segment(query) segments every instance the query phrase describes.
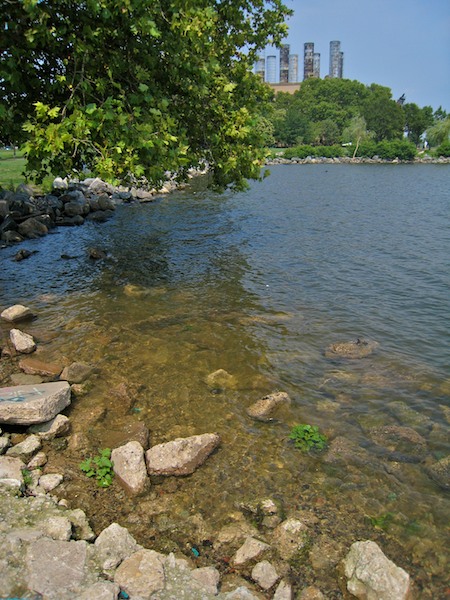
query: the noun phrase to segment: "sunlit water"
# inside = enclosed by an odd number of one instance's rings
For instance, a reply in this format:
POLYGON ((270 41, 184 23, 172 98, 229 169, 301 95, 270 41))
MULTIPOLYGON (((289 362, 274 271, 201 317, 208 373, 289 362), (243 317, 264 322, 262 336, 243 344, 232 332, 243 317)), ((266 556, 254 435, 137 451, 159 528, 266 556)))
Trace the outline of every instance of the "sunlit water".
MULTIPOLYGON (((17 246, 0 252, 0 306, 21 303, 31 307, 39 317, 26 329, 40 340, 39 353, 44 359, 68 363, 77 360, 95 364, 98 370, 88 394, 75 400, 70 410, 74 432, 87 433, 91 451, 114 443, 118 431, 139 420, 151 431, 151 444, 198 433, 218 431, 222 446, 191 478, 156 481, 147 499, 129 500, 118 490, 98 491, 78 475, 78 463, 86 451, 63 451, 59 458, 73 468, 63 493, 85 507, 98 528, 113 519, 127 525, 143 544, 152 540, 164 549, 185 549, 210 537, 242 503, 270 496, 282 501, 286 511, 307 510, 317 514, 316 535, 332 539, 344 553, 356 539, 376 539, 390 557, 406 568, 416 580, 423 598, 436 598, 445 593, 449 497, 427 474, 427 467, 450 452, 448 435, 450 380, 449 320, 450 310, 450 168, 437 165, 293 165, 272 167, 271 176, 244 193, 218 195, 205 191, 183 191, 145 205, 120 206, 111 222, 58 230, 45 238, 22 244, 38 253, 19 263, 12 261, 17 246), (316 423, 331 441, 339 436, 351 442, 353 450, 334 461, 328 453, 305 457, 288 442, 290 428, 297 423, 316 423), (373 428, 381 425, 410 427, 427 441, 419 460, 409 461, 408 449, 397 462, 387 448, 374 445, 373 428), (293 400, 269 423, 254 422, 246 415, 246 407, 273 390, 285 390, 293 400), (380 343, 376 352, 366 359, 350 361, 326 359, 324 352, 331 343, 366 338, 380 343), (123 409, 111 392, 123 381, 137 390, 137 400, 131 412, 123 409), (209 374, 222 368, 234 377, 228 389, 212 389, 205 383, 209 374), (94 246, 108 251, 108 259, 96 262, 87 258, 87 248, 94 246), (106 416, 91 417, 101 407, 107 407, 106 416)), ((323 574, 322 586, 334 598, 335 584, 323 574)))

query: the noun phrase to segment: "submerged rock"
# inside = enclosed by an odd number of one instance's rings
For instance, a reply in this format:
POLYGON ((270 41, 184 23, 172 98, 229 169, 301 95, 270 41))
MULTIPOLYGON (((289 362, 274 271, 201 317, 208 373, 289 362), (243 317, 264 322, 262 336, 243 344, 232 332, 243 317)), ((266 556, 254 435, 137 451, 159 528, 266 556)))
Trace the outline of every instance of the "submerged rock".
POLYGON ((70 365, 64 368, 60 376, 62 379, 66 380, 71 383, 79 384, 85 381, 93 372, 94 368, 90 365, 83 363, 79 362, 75 362, 70 365))
POLYGON ((246 411, 249 416, 255 419, 264 421, 271 420, 272 415, 279 406, 285 404, 290 404, 291 400, 288 394, 284 392, 275 392, 264 397, 253 404, 246 411))
POLYGON ((17 322, 25 319, 29 319, 33 317, 33 314, 30 308, 24 306, 19 304, 10 307, 2 311, 0 317, 10 322, 17 322))
POLYGON ((425 457, 427 450, 426 440, 412 428, 393 425, 389 426, 375 427, 369 430, 369 435, 376 445, 383 449, 382 453, 387 459, 402 462, 417 462, 421 460, 425 457))
POLYGON ((185 438, 178 438, 172 441, 154 446, 146 452, 146 458, 148 473, 151 475, 187 475, 193 473, 199 466, 203 464, 208 457, 220 443, 220 436, 216 433, 209 433, 185 438))
POLYGON ((353 341, 335 343, 330 345, 325 351, 326 358, 336 358, 359 359, 369 356, 375 351, 379 344, 377 342, 358 338, 353 341))
POLYGON ((360 541, 353 543, 344 561, 345 575, 347 579, 347 590, 355 597, 366 600, 407 600, 410 589, 410 577, 402 568, 398 567, 386 557, 377 544, 372 541, 360 541))
POLYGON ((450 455, 444 458, 443 458, 431 465, 426 468, 426 471, 431 478, 444 490, 450 490, 450 455))

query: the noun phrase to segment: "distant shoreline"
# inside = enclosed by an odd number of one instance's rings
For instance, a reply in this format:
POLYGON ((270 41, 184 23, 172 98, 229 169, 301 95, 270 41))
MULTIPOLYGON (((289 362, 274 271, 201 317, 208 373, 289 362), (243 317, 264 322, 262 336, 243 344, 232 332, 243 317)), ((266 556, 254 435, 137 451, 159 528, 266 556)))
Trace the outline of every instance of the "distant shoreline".
POLYGON ((283 157, 274 157, 265 161, 265 165, 268 166, 282 164, 349 164, 353 165, 362 164, 450 164, 450 157, 440 157, 436 158, 430 157, 417 157, 410 161, 395 159, 391 160, 378 158, 373 158, 357 157, 353 158, 349 157, 337 157, 333 158, 317 157, 307 157, 303 159, 297 158, 288 159, 283 157))

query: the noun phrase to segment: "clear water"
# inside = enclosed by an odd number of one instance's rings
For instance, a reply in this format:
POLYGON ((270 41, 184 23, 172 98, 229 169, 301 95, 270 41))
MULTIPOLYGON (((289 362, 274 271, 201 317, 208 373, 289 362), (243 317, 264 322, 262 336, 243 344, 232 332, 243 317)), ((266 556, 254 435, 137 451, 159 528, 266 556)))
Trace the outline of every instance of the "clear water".
MULTIPOLYGON (((87 395, 76 400, 71 407, 73 430, 87 434, 91 449, 114 444, 116 432, 138 420, 150 428, 152 444, 207 431, 220 432, 222 447, 193 476, 173 482, 157 480, 147 499, 133 500, 110 489, 99 504, 97 493, 77 474, 81 451, 63 451, 60 457, 74 469, 64 492, 84 507, 99 528, 112 518, 128 525, 142 542, 165 536, 165 547, 213 534, 241 503, 270 496, 283 501, 286 511, 309 510, 317 516, 316 532, 337 542, 343 555, 354 540, 371 538, 378 541, 388 555, 412 574, 423 598, 444 597, 446 591, 449 501, 446 493, 427 475, 427 467, 449 453, 450 350, 449 345, 450 285, 450 168, 439 165, 285 165, 271 168, 271 176, 243 193, 218 196, 204 190, 179 192, 150 204, 121 206, 111 222, 55 231, 46 238, 22 244, 38 253, 17 264, 12 259, 18 247, 1 250, 0 306, 23 302, 39 315, 27 330, 40 340, 39 354, 47 360, 84 361, 97 365, 97 374, 87 395), (326 454, 305 457, 288 442, 289 430, 297 423, 316 423, 331 441, 340 436, 354 445, 337 463, 326 454), (409 462, 408 450, 394 461, 390 447, 374 446, 374 426, 410 427, 427 441, 419 461, 409 462), (270 424, 251 421, 245 408, 274 389, 287 391, 293 401, 270 424), (329 360, 324 353, 329 344, 358 338, 374 340, 380 344, 373 356, 355 361, 329 360), (137 387, 137 400, 131 413, 123 411, 110 391, 123 382, 137 387), (207 386, 207 375, 222 368, 234 377, 231 387, 220 392, 207 386), (108 250, 108 259, 96 263, 87 258, 87 248, 94 246, 108 250), (106 407, 106 414, 93 421, 92 412, 106 407)), ((323 577, 322 586, 334 598, 334 584, 323 577)))

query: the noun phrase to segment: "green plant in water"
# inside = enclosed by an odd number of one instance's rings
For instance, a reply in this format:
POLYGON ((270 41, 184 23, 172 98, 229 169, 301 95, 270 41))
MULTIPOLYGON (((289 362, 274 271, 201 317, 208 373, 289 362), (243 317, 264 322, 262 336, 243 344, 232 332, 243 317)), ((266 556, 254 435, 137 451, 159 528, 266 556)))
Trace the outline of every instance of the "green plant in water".
POLYGON ((387 530, 394 520, 395 514, 388 512, 376 517, 369 517, 370 522, 372 526, 378 529, 387 530))
POLYGON ((108 447, 99 451, 99 454, 93 458, 89 457, 80 463, 80 469, 84 472, 87 477, 95 477, 99 486, 105 488, 110 486, 114 475, 113 468, 113 464, 110 459, 111 455, 111 451, 108 447))
POLYGON ((293 426, 289 438, 294 441, 295 447, 305 452, 313 450, 316 451, 321 451, 325 449, 327 445, 327 439, 325 435, 320 433, 317 426, 306 424, 301 424, 293 426))

